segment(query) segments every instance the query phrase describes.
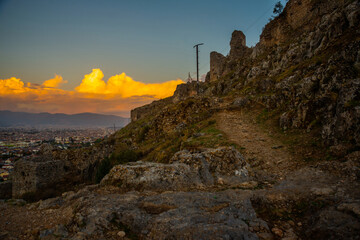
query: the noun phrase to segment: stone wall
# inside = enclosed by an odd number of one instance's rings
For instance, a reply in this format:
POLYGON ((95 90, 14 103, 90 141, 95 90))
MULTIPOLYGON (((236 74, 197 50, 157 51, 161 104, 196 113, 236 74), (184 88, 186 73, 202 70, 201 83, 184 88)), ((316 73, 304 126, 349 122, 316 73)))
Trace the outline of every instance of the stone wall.
POLYGON ((41 156, 30 159, 26 160, 27 159, 20 160, 15 163, 14 170, 12 177, 13 184, 12 187, 12 194, 13 198, 21 198, 27 194, 36 194, 40 192, 44 192, 48 188, 57 184, 63 179, 65 175, 64 166, 64 162, 60 160, 54 160, 49 156, 41 156))
POLYGON ((190 97, 194 97, 196 96, 205 94, 208 88, 206 84, 203 82, 198 82, 194 81, 186 84, 182 84, 178 85, 176 90, 174 93, 173 98, 173 102, 176 103, 180 101, 184 100, 190 97))
POLYGON ((221 54, 217 52, 214 51, 210 53, 210 82, 213 82, 218 80, 222 75, 224 71, 226 61, 226 57, 221 54))
POLYGON ((162 99, 140 107, 131 110, 131 120, 132 122, 145 117, 150 114, 153 113, 157 112, 158 110, 172 102, 172 97, 170 97, 168 98, 162 99))
POLYGON ((153 102, 149 104, 131 110, 131 121, 136 121, 152 114, 158 113, 162 109, 172 103, 176 103, 183 100, 187 99, 187 98, 196 96, 205 93, 207 89, 206 83, 193 81, 193 82, 178 85, 175 91, 173 96, 153 102))
POLYGON ((220 53, 214 51, 210 53, 210 66, 209 81, 214 82, 218 80, 223 76, 231 72, 230 68, 233 66, 233 62, 241 61, 251 54, 252 50, 246 46, 246 37, 242 31, 236 30, 232 34, 230 45, 230 50, 229 55, 225 57, 220 53))
POLYGON ((230 43, 230 50, 229 57, 232 58, 238 59, 243 57, 249 53, 249 49, 246 45, 246 37, 242 31, 235 30, 232 34, 231 40, 230 43))

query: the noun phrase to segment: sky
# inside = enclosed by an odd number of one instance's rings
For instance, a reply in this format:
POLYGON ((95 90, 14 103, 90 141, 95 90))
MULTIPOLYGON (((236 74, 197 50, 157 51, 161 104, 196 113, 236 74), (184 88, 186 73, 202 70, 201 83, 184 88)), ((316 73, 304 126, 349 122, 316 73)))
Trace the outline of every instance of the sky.
POLYGON ((31 112, 71 113, 90 112, 128 116, 130 109, 150 102, 154 100, 172 95, 177 85, 187 78, 189 72, 196 78, 195 44, 201 43, 199 56, 200 75, 204 76, 209 70, 209 55, 212 50, 228 55, 231 33, 235 30, 242 30, 247 37, 247 44, 250 48, 257 43, 262 29, 272 15, 272 10, 277 0, 161 0, 135 0, 131 1, 113 0, 0 0, 0 110, 7 110, 31 112))

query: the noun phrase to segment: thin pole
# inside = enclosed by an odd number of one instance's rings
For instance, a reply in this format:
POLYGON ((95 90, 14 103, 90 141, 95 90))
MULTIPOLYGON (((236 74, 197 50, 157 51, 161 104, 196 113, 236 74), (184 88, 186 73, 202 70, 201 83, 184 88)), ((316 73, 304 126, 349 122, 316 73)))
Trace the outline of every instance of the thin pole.
POLYGON ((198 49, 199 45, 203 45, 203 43, 199 43, 201 44, 197 44, 193 47, 196 48, 196 62, 197 76, 197 82, 199 82, 199 66, 198 53, 198 49))

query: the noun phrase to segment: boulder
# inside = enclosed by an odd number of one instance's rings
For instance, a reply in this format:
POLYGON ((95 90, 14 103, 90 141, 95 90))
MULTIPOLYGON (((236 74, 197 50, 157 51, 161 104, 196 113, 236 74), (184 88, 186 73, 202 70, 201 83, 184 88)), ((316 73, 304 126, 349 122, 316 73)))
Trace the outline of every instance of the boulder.
POLYGON ((146 162, 140 161, 123 165, 118 165, 113 168, 108 175, 107 174, 101 182, 101 185, 111 185, 120 187, 124 191, 129 191, 133 190, 142 191, 146 190, 161 191, 174 191, 194 189, 203 189, 218 184, 235 184, 243 182, 248 179, 247 163, 241 154, 235 148, 229 147, 221 147, 216 149, 207 149, 198 153, 191 153, 186 150, 177 152, 171 159, 169 164, 146 162))
POLYGON ((117 240, 118 233, 122 231, 121 235, 133 239, 247 239, 252 240, 258 239, 256 233, 269 233, 269 228, 265 222, 258 218, 251 204, 248 194, 234 190, 217 192, 166 192, 159 194, 150 193, 146 195, 136 192, 129 192, 122 194, 104 194, 88 193, 85 198, 74 200, 70 203, 74 208, 74 217, 67 227, 70 231, 69 236, 77 236, 80 232, 88 239, 102 239, 112 233, 117 240))
POLYGON ((123 191, 129 191, 133 190, 142 191, 146 190, 163 191, 170 190, 174 191, 185 190, 191 188, 201 187, 202 183, 198 176, 191 170, 190 166, 183 164, 168 164, 145 162, 139 161, 134 163, 130 163, 125 165, 119 165, 112 168, 109 174, 105 176, 100 185, 112 185, 120 187, 123 191))

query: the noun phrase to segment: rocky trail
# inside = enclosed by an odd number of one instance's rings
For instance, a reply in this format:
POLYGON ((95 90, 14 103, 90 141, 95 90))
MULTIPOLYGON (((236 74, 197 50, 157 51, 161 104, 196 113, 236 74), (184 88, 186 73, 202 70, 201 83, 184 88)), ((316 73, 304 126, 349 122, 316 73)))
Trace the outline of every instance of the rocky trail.
MULTIPOLYGON (((310 239, 333 239, 337 236, 341 239, 352 238, 351 232, 360 231, 360 223, 354 216, 360 217, 357 213, 360 209, 359 200, 360 195, 359 186, 353 171, 349 170, 347 165, 352 165, 358 161, 359 155, 349 157, 348 164, 325 161, 307 163, 303 161, 304 156, 289 151, 287 146, 273 136, 270 127, 260 127, 253 115, 239 111, 231 111, 223 110, 216 115, 218 128, 224 132, 228 138, 239 146, 247 161, 251 166, 252 179, 259 184, 262 183, 262 189, 253 191, 252 201, 261 217, 267 221, 276 237, 280 239, 306 239, 310 236, 318 236, 310 239), (316 215, 308 211, 317 211, 316 215), (286 233, 291 236, 284 237, 286 233), (348 210, 343 210, 345 205, 348 210), (280 233, 275 232, 281 229, 280 233), (302 210, 300 205, 304 205, 302 210)), ((354 167, 351 168, 356 171, 354 167)))
POLYGON ((253 169, 271 174, 277 179, 281 179, 293 170, 299 168, 298 156, 290 153, 284 144, 273 138, 267 133, 256 124, 254 119, 249 117, 241 111, 222 111, 216 115, 217 123, 217 127, 226 134, 227 138, 237 144, 242 150, 242 152, 253 169))

